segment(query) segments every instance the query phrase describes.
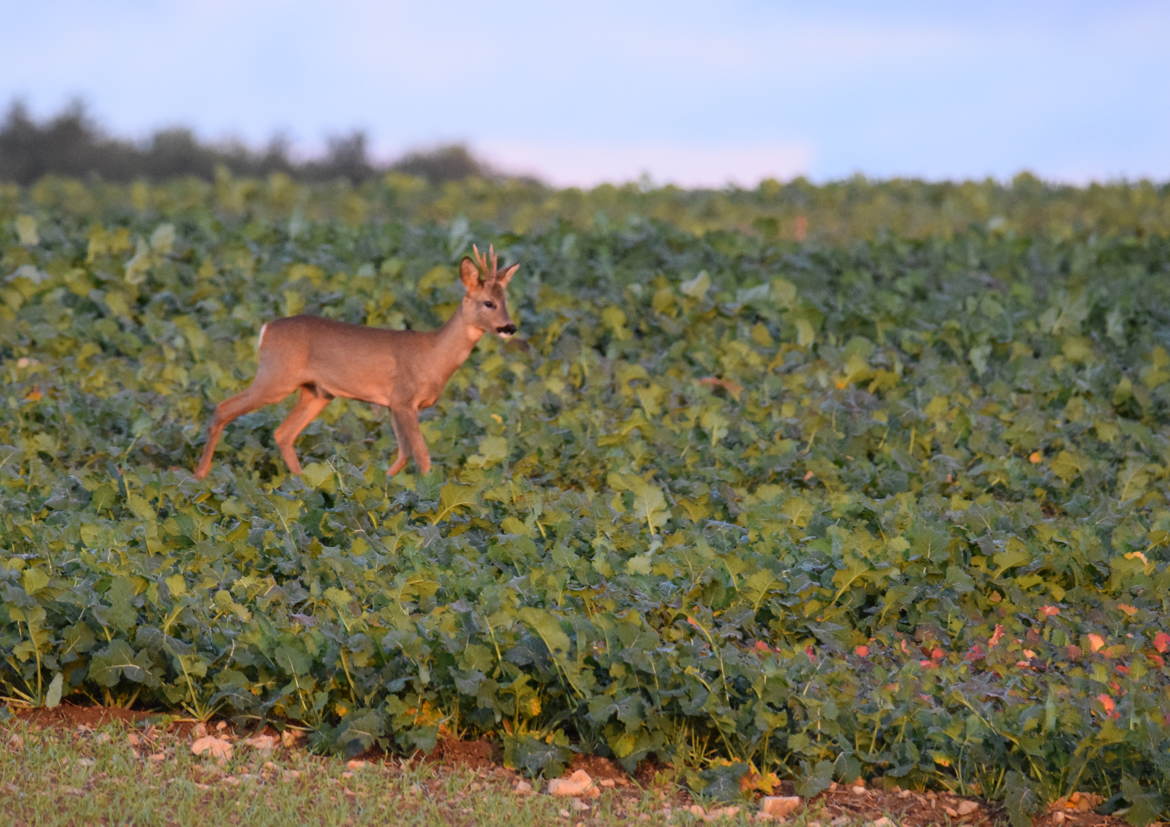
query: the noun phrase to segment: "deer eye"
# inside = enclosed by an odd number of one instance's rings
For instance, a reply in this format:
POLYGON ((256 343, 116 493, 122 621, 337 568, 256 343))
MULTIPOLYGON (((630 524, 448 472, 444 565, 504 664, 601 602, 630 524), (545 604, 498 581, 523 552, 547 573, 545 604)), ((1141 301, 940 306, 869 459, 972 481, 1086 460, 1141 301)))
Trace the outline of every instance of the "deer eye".
POLYGON ((496 309, 496 304, 490 300, 486 300, 482 303, 485 308, 491 309, 496 309))

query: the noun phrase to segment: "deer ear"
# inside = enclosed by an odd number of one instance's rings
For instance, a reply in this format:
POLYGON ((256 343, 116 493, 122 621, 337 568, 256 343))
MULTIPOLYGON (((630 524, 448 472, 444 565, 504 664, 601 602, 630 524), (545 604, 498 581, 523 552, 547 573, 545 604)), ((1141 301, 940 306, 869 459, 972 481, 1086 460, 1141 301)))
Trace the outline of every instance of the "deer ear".
POLYGON ((479 269, 475 263, 471 258, 464 256, 461 261, 459 270, 460 278, 466 290, 470 291, 474 289, 478 289, 481 285, 481 278, 479 269))
POLYGON ((518 269, 520 265, 517 263, 508 267, 501 273, 497 274, 497 281, 501 287, 505 287, 518 269))

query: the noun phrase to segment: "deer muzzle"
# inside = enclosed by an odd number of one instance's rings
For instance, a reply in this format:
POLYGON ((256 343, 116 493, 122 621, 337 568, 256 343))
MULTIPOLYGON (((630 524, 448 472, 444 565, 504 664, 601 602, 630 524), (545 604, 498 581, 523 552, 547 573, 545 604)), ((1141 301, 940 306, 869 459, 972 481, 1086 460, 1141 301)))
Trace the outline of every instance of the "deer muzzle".
POLYGON ((510 323, 497 327, 496 330, 497 335, 504 339, 507 339, 511 337, 517 332, 517 328, 515 324, 510 323))

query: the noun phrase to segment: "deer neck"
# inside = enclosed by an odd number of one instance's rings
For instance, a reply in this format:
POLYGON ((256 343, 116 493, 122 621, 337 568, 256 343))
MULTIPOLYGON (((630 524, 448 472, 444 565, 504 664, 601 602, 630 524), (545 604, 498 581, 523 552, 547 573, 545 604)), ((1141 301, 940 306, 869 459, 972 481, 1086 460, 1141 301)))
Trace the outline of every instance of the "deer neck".
POLYGON ((451 375, 468 357, 478 341, 485 332, 481 329, 468 324, 463 315, 463 307, 462 302, 452 316, 434 334, 434 345, 432 353, 432 371, 445 382, 451 375))

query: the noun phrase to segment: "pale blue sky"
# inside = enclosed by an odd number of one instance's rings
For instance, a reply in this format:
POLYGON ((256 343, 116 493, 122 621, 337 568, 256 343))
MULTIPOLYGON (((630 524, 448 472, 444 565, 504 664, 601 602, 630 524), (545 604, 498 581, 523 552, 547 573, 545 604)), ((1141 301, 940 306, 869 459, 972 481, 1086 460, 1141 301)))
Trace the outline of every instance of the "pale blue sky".
POLYGON ((328 135, 364 128, 377 158, 390 160, 410 148, 456 139, 504 169, 536 173, 555 183, 585 185, 649 174, 654 181, 714 186, 803 174, 821 182, 860 173, 873 177, 1006 178, 1024 169, 1051 179, 1079 182, 1125 177, 1170 180, 1170 2, 806 2, 507 2, 413 2, 249 0, 38 0, 0 0, 5 55, 0 73, 0 105, 22 96, 39 117, 56 112, 72 97, 83 97, 102 126, 119 135, 144 136, 164 125, 188 125, 208 139, 236 137, 257 145, 282 130, 303 153, 316 152, 328 135))

